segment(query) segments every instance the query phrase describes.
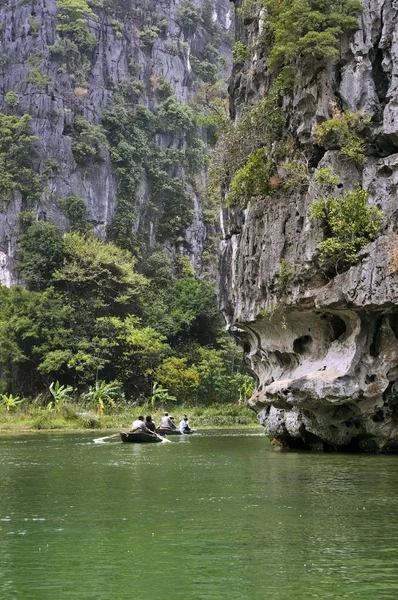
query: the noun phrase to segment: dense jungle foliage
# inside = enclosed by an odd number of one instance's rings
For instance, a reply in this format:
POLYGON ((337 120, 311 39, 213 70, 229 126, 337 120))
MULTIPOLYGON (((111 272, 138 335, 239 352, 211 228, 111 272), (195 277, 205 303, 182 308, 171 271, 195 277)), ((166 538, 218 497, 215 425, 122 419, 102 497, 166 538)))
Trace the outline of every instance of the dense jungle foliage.
POLYGON ((213 284, 195 278, 189 260, 181 257, 174 266, 166 251, 160 247, 138 271, 135 259, 129 251, 99 240, 91 233, 69 232, 63 236, 54 224, 33 221, 22 236, 20 271, 27 286, 0 287, 0 364, 1 384, 0 393, 31 397, 46 390, 55 381, 71 386, 79 393, 104 382, 118 381, 127 399, 152 398, 155 383, 161 384, 164 391, 182 401, 234 400, 246 395, 249 378, 242 373, 242 353, 223 330, 223 324, 218 313, 213 284))

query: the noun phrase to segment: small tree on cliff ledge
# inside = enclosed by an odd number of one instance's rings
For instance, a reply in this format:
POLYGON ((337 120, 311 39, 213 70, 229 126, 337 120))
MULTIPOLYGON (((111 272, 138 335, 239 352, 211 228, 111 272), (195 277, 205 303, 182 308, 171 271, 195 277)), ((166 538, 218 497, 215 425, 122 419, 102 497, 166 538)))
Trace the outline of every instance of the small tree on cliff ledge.
POLYGON ((326 239, 319 244, 321 260, 326 263, 332 260, 337 273, 358 261, 358 253, 366 244, 375 239, 380 230, 383 219, 383 212, 375 206, 368 206, 369 193, 359 188, 348 192, 342 197, 329 196, 318 199, 310 208, 310 220, 317 219, 326 229, 326 239))
POLYGON ((314 58, 318 60, 325 60, 338 57, 341 36, 359 28, 358 15, 362 9, 361 1, 354 0, 264 0, 263 4, 268 9, 268 16, 264 33, 266 42, 272 49, 268 57, 268 64, 273 71, 278 71, 296 63, 298 56, 303 59, 314 58))

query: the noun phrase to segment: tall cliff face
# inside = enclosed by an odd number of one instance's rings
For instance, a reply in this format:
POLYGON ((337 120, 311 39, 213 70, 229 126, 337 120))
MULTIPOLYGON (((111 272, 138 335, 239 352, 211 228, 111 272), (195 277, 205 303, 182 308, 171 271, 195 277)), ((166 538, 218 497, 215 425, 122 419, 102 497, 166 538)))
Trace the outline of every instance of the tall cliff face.
MULTIPOLYGON (((77 196, 85 201, 87 212, 86 217, 100 236, 104 236, 118 209, 122 176, 118 170, 122 161, 112 144, 111 131, 100 131, 92 128, 102 121, 104 110, 124 94, 133 106, 141 106, 141 131, 129 132, 133 146, 139 135, 146 135, 151 114, 164 109, 166 122, 174 108, 193 101, 198 85, 228 67, 230 52, 228 33, 231 24, 229 0, 164 0, 126 0, 70 3, 66 0, 40 0, 28 1, 6 0, 0 3, 0 112, 9 115, 32 115, 32 132, 38 136, 36 143, 37 154, 32 160, 32 168, 42 179, 42 194, 29 202, 15 189, 10 198, 2 200, 0 215, 0 283, 8 285, 16 282, 14 266, 20 227, 20 214, 26 210, 33 211, 37 218, 52 221, 65 230, 70 225, 59 203, 59 199, 77 196), (176 102, 168 104, 169 114, 163 103, 173 93, 176 102), (218 47, 210 47, 216 32, 218 47), (150 111, 146 114, 142 118, 142 106, 150 111)), ((154 129, 150 142, 158 153, 158 157, 138 156, 137 161, 136 189, 124 193, 126 227, 132 235, 140 236, 153 245, 158 240, 174 251, 180 246, 192 259, 197 273, 201 270, 203 250, 208 232, 203 216, 200 195, 205 175, 202 165, 193 166, 190 179, 183 167, 175 166, 169 157, 173 151, 185 155, 192 132, 177 126, 175 132, 166 126, 163 131, 154 129), (154 198, 156 184, 161 185, 150 174, 150 162, 157 163, 162 152, 162 175, 184 180, 182 194, 189 199, 190 211, 188 218, 172 231, 165 231, 160 241, 157 230, 169 208, 154 198)), ((198 143, 204 134, 196 130, 196 150, 201 149, 198 143)))
MULTIPOLYGON (((244 210, 234 207, 225 209, 220 276, 221 305, 231 330, 243 340, 252 369, 257 379, 257 388, 250 402, 269 436, 293 448, 396 451, 398 447, 398 241, 397 233, 398 135, 397 71, 398 67, 398 5, 392 0, 364 0, 357 31, 342 38, 338 57, 322 66, 315 60, 312 68, 303 70, 289 99, 283 99, 282 110, 286 116, 282 134, 291 136, 306 162, 306 176, 292 185, 282 185, 285 174, 280 164, 276 169, 272 193, 252 198, 244 210), (347 191, 360 187, 367 192, 368 204, 379 208, 385 213, 377 238, 362 247, 356 262, 341 269, 331 263, 326 269, 321 259, 320 245, 329 233, 319 220, 310 218, 310 206, 319 199, 319 172, 338 174, 329 191, 335 198, 344 198, 347 191), (317 127, 337 116, 339 122, 357 110, 370 117, 366 130, 366 156, 360 164, 343 156, 340 143, 320 143, 317 127)), ((247 105, 254 104, 270 91, 272 78, 268 64, 269 48, 255 50, 235 67, 230 87, 233 115, 239 115, 247 105)), ((238 10, 236 29, 242 44, 254 47, 270 16, 263 8, 245 16, 238 10)), ((235 7, 242 9, 242 3, 238 0, 235 7)))

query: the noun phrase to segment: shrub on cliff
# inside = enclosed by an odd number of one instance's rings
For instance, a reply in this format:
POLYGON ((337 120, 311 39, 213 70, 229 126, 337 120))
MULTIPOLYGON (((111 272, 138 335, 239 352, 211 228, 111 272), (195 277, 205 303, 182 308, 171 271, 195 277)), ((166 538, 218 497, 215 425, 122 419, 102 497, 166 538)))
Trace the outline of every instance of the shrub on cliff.
POLYGON ((332 261, 335 266, 336 272, 358 261, 358 253, 366 244, 375 239, 380 230, 383 218, 383 212, 375 206, 368 206, 369 193, 360 188, 347 192, 343 197, 329 196, 317 200, 310 208, 310 220, 317 219, 325 228, 326 238, 319 244, 321 260, 326 263, 332 261))
POLYGON ((10 200, 12 196, 13 190, 19 191, 26 202, 37 198, 40 194, 41 188, 40 183, 40 179, 33 169, 33 160, 35 156, 34 143, 38 138, 32 134, 31 127, 31 115, 25 115, 21 117, 11 115, 7 115, 0 113, 0 200, 10 200))
POLYGON ((353 161, 361 165, 365 164, 366 160, 365 152, 366 150, 366 142, 360 134, 364 131, 371 121, 371 116, 358 111, 354 113, 347 111, 342 113, 335 108, 333 118, 322 123, 317 127, 316 134, 316 138, 318 142, 328 149, 339 148, 342 157, 353 161))
POLYGON ((268 11, 265 33, 272 48, 268 57, 268 64, 273 71, 278 71, 287 66, 296 63, 298 57, 305 59, 314 58, 320 61, 338 57, 341 35, 357 30, 359 26, 358 15, 362 8, 360 0, 311 0, 304 2, 300 0, 264 0, 264 5, 268 11))
POLYGON ((96 47, 96 37, 90 30, 88 24, 89 18, 94 19, 98 19, 86 0, 57 0, 57 5, 59 10, 58 17, 57 31, 59 31, 62 36, 67 37, 76 44, 80 52, 90 52, 96 47))
POLYGON ((75 159, 78 164, 84 165, 90 162, 101 162, 102 158, 102 149, 107 147, 107 140, 103 129, 101 125, 94 125, 81 116, 77 115, 76 114, 73 125, 73 134, 72 151, 75 159))
POLYGON ((19 271, 24 281, 29 289, 38 291, 46 288, 50 281, 53 273, 57 268, 61 266, 63 258, 63 244, 59 229, 53 224, 43 221, 39 221, 30 225, 20 239, 20 262, 18 266, 19 271))
POLYGON ((239 169, 235 174, 232 180, 226 200, 228 205, 233 206, 238 205, 245 208, 252 197, 263 197, 269 193, 269 181, 272 174, 273 165, 267 156, 265 148, 261 148, 252 152, 244 166, 239 169))

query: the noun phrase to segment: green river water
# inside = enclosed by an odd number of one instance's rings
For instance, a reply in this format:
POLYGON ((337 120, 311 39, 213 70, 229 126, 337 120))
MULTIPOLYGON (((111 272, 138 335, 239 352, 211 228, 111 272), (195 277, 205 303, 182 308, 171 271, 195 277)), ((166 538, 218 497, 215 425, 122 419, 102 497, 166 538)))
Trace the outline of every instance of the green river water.
POLYGON ((93 434, 48 434, 0 437, 0 600, 150 600, 171 598, 189 600, 306 600, 310 598, 393 600, 398 599, 398 457, 282 452, 272 449, 262 434, 218 431, 182 438, 167 444, 135 445, 112 440, 102 444, 92 444, 93 434))

